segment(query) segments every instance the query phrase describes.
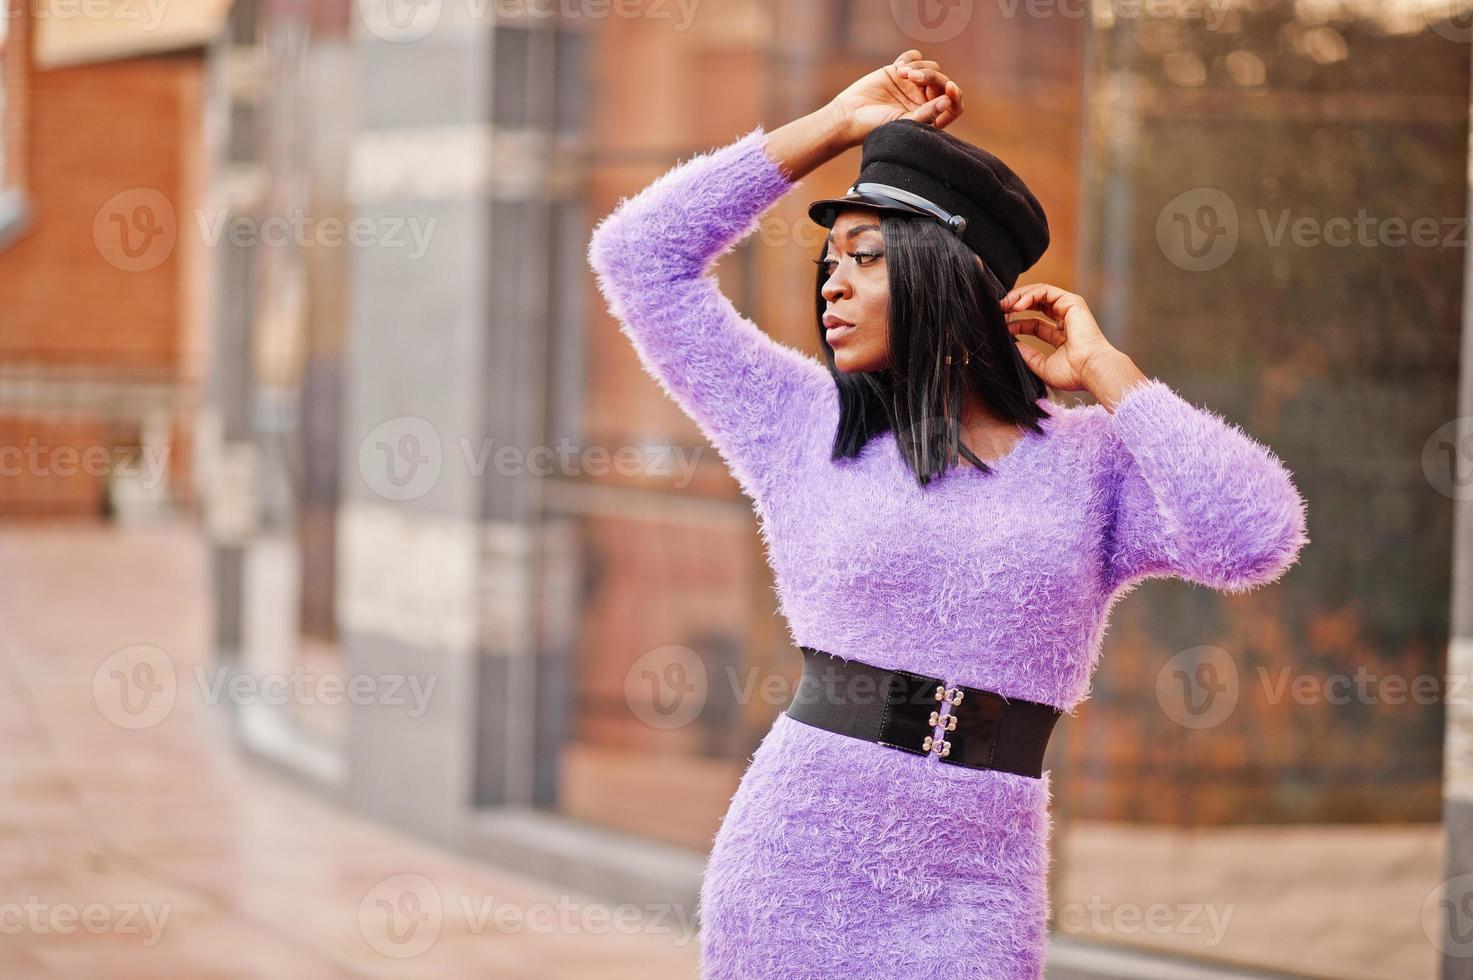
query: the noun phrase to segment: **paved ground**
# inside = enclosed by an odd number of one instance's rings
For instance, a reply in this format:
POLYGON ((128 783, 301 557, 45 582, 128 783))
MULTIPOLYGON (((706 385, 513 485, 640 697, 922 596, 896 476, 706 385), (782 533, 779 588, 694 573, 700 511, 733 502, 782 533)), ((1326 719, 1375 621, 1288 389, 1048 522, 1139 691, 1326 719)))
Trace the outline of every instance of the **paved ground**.
MULTIPOLYGON (((131 531, 69 525, 0 526, 0 931, 0 978, 7 980, 181 980, 359 978, 695 978, 697 950, 689 930, 610 917, 609 906, 478 864, 360 818, 245 763, 228 744, 217 715, 182 693, 158 723, 137 728, 120 698, 115 653, 141 643, 165 650, 180 673, 208 663, 210 611, 203 544, 190 528, 131 531)), ((1435 976, 1435 952, 1423 932, 1422 912, 1442 866, 1439 828, 1246 828, 1194 833, 1072 823, 1065 846, 1068 874, 1056 902, 1068 915, 1067 936, 1283 968, 1337 980, 1397 980, 1435 976), (1168 914, 1160 929, 1142 922, 1159 908, 1168 914)), ((1084 977, 1069 965, 1101 966, 1099 946, 1056 948, 1049 976, 1084 977)), ((136 690, 153 681, 130 666, 124 673, 136 690)), ((1154 976, 1184 980, 1183 968, 1165 965, 1154 976)), ((1142 968, 1128 965, 1118 976, 1141 980, 1142 968)))
POLYGON ((182 696, 161 723, 133 730, 110 721, 105 661, 117 650, 146 643, 167 651, 181 672, 207 660, 209 612, 203 547, 189 530, 123 532, 61 526, 0 529, 0 848, 0 976, 10 980, 204 980, 390 977, 477 978, 592 977, 655 980, 696 976, 696 947, 689 934, 598 915, 609 907, 476 864, 364 820, 257 770, 237 757, 207 711, 182 696))

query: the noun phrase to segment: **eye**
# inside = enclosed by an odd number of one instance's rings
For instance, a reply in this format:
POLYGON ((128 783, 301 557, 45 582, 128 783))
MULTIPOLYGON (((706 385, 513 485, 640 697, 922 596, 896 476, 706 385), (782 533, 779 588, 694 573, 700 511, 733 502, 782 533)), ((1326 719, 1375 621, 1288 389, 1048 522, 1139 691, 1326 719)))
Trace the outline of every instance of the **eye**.
MULTIPOLYGON (((884 253, 870 250, 862 250, 846 253, 855 259, 856 263, 861 266, 873 265, 875 261, 884 257, 884 253)), ((816 265, 823 269, 826 275, 832 276, 838 263, 837 259, 827 257, 821 260, 813 260, 816 265)))

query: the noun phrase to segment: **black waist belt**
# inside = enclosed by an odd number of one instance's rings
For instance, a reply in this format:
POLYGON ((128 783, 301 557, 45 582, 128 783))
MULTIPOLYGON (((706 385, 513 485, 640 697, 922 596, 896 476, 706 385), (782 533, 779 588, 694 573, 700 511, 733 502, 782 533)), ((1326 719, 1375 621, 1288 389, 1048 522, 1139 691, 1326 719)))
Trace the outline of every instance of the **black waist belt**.
POLYGON ((900 670, 882 668, 802 646, 803 672, 787 714, 795 720, 827 730, 920 755, 936 754, 941 761, 971 768, 998 770, 1036 778, 1041 776, 1045 749, 1061 710, 1055 707, 965 686, 948 688, 942 679, 900 670))

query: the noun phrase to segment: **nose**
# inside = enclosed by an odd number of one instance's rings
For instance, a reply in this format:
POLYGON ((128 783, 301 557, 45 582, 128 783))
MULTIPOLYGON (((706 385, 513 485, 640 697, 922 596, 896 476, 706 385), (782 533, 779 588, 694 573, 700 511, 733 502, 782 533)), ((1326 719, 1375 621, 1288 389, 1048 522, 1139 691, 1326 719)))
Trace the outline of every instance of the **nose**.
POLYGON ((842 262, 821 288, 821 294, 831 306, 839 300, 847 296, 849 287, 842 262))

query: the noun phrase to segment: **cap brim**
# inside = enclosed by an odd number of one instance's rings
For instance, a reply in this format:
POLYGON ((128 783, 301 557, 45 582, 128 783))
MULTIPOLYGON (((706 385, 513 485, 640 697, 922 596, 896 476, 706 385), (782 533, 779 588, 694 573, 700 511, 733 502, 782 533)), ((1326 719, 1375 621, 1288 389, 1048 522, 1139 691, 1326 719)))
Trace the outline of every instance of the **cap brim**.
POLYGON ((846 207, 865 207, 885 212, 920 215, 935 218, 929 212, 897 203, 892 200, 876 200, 856 192, 850 192, 842 197, 813 201, 808 208, 808 214, 811 220, 824 227, 832 227, 839 211, 846 207))

